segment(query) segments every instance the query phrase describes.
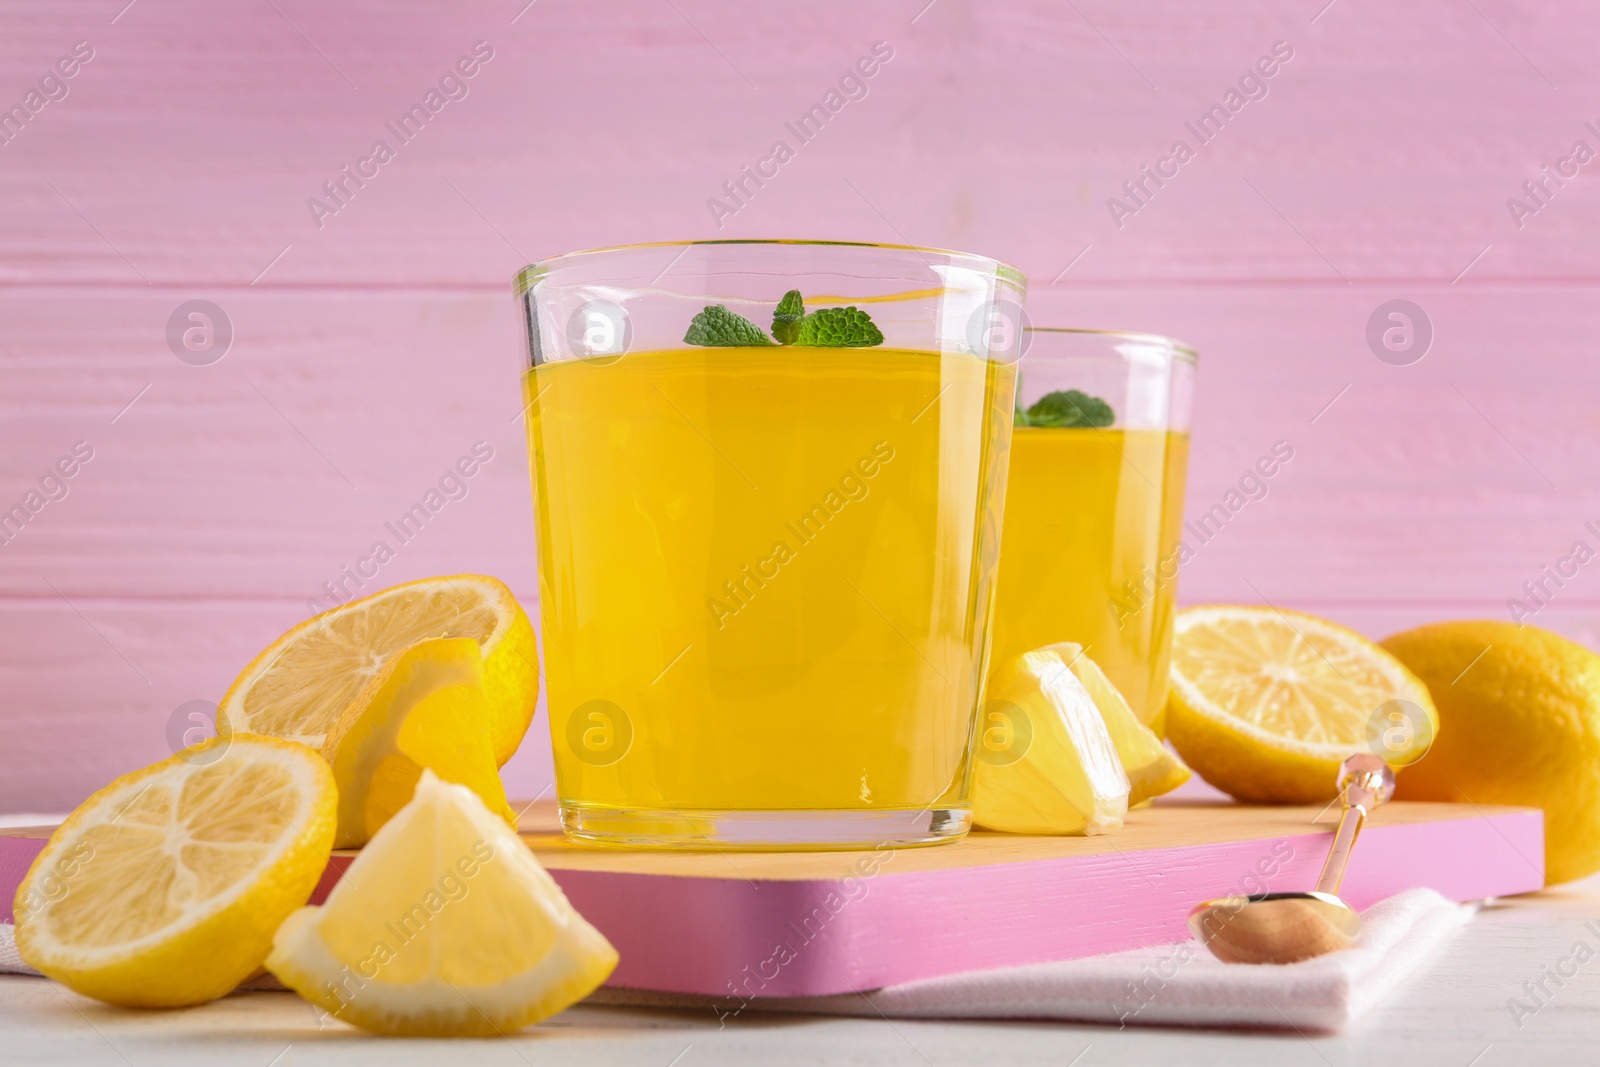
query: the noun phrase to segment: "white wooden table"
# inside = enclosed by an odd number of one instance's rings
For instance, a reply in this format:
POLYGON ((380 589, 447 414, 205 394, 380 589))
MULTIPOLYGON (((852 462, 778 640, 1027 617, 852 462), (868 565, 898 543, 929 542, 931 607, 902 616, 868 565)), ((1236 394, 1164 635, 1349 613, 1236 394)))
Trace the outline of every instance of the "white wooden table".
POLYGON ((1046 1064, 1091 1067, 1113 1064, 1400 1064, 1406 1067, 1491 1067, 1508 1064, 1595 1064, 1600 1057, 1600 921, 1592 932, 1584 923, 1600 918, 1599 877, 1489 906, 1388 1004, 1379 1007, 1350 1033, 1332 1037, 1080 1026, 1046 1023, 950 1023, 744 1015, 721 1029, 712 1013, 581 1006, 514 1038, 456 1043, 373 1039, 335 1022, 320 1026, 312 1007, 290 993, 249 993, 185 1012, 144 1013, 107 1008, 40 979, 0 976, 0 1063, 289 1067, 298 1064, 470 1063, 477 1067, 520 1064, 649 1067, 695 1067, 702 1064, 1046 1064), (1539 1009, 1518 1023, 1507 1004, 1513 996, 1539 1009), (1531 1000, 1522 983, 1542 980, 1551 995, 1531 1000), (1573 948, 1582 941, 1595 956, 1580 965, 1573 948))

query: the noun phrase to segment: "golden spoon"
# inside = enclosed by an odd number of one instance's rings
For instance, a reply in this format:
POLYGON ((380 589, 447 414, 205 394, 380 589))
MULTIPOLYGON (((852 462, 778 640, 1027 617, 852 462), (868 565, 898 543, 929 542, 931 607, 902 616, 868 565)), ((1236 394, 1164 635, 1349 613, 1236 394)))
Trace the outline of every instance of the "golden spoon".
POLYGON ((1351 947, 1361 928, 1358 913, 1337 896, 1349 855, 1366 817, 1394 794, 1394 777, 1391 768, 1377 756, 1364 753, 1349 757, 1342 765, 1338 782, 1344 806, 1332 845, 1314 892, 1287 892, 1232 896, 1207 901, 1190 910, 1188 928, 1220 961, 1231 963, 1290 963, 1351 947))

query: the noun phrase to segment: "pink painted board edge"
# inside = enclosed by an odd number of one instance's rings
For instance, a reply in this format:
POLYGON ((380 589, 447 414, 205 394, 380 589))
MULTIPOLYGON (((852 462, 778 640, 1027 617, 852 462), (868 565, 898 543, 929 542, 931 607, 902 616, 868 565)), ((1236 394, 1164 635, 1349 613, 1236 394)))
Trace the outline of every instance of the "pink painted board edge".
POLYGON ((0 841, 0 907, 3 911, 3 923, 9 925, 14 924, 14 898, 17 890, 37 855, 41 852, 47 843, 45 838, 2 837, 0 841))
MULTIPOLYGON (((1316 882, 1330 837, 1324 833, 895 874, 890 868, 852 888, 835 881, 758 882, 567 870, 552 871, 575 906, 618 947, 622 961, 607 985, 727 998, 818 996, 853 992, 956 973, 1090 956, 1188 940, 1185 918, 1193 903, 1230 893, 1310 888, 1316 882), (1248 878, 1286 847, 1292 851, 1270 877, 1248 878)), ((1365 830, 1342 890, 1354 907, 1363 908, 1407 888, 1428 887, 1457 902, 1529 892, 1544 886, 1542 811, 1528 811, 1365 830)))

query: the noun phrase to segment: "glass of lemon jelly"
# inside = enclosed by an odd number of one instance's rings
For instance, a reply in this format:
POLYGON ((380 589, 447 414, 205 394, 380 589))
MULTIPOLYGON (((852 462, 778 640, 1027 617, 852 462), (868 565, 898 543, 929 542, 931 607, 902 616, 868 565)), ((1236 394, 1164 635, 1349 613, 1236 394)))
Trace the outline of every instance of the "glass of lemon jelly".
POLYGON ((568 254, 530 265, 515 278, 529 358, 524 397, 538 536, 541 623, 558 798, 565 832, 577 839, 652 848, 843 849, 950 841, 967 831, 973 731, 986 663, 1026 280, 1016 269, 980 256, 931 249, 833 242, 732 241, 650 244, 568 254))
POLYGON ((1178 570, 1191 551, 1181 537, 1196 353, 1185 344, 1157 335, 1040 327, 1026 333, 1010 461, 993 643, 996 667, 1021 653, 1053 643, 1074 641, 1102 668, 1144 723, 1163 732, 1178 570))

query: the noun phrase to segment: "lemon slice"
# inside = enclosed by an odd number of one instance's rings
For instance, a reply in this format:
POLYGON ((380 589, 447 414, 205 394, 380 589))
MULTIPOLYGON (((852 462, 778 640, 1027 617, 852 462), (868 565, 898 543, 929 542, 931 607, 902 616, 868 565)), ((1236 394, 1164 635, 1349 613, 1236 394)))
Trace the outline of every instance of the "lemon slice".
POLYGON ((1101 714, 1130 784, 1129 808, 1175 789, 1191 777, 1191 770, 1164 745, 1159 737, 1139 720, 1123 696, 1098 665, 1075 642, 1050 646, 1070 668, 1087 690, 1101 714))
POLYGON ((1103 718, 1091 695, 1055 647, 1022 653, 990 678, 988 700, 982 709, 973 788, 973 821, 990 830, 1034 834, 1099 834, 1120 828, 1127 810, 1130 786, 1103 718))
POLYGON ((538 694, 538 662, 532 625, 508 588, 494 578, 474 574, 424 579, 399 585, 322 613, 284 633, 248 665, 225 694, 218 711, 218 728, 280 736, 319 748, 345 708, 394 655, 423 640, 442 637, 469 637, 480 643, 484 664, 483 691, 490 707, 490 739, 499 766, 513 755, 533 717, 538 694))
POLYGON ((1339 764, 1352 753, 1373 751, 1398 768, 1420 757, 1437 729, 1438 718, 1427 688, 1390 653, 1355 632, 1313 615, 1255 606, 1208 606, 1185 609, 1176 616, 1167 735, 1187 763, 1209 783, 1242 800, 1272 803, 1312 803, 1334 798, 1339 764), (1410 741, 1376 743, 1388 725, 1390 707, 1417 721, 1410 741))
POLYGON ((379 1033, 444 1036, 505 1034, 555 1014, 590 993, 608 977, 619 959, 614 949, 572 906, 522 841, 469 790, 424 771, 412 799, 361 851, 323 905, 295 911, 279 930, 267 967, 285 984, 339 1019, 379 1033))
POLYGON ((325 761, 306 746, 271 738, 238 735, 218 738, 120 778, 91 796, 55 831, 18 889, 15 904, 17 952, 33 967, 82 994, 127 1007, 170 1007, 197 1004, 225 995, 263 963, 279 923, 309 898, 327 864, 335 822, 335 785, 325 761))
POLYGON ((483 663, 478 642, 470 638, 444 638, 420 642, 393 658, 354 699, 328 734, 323 751, 339 788, 338 825, 334 848, 355 848, 365 844, 379 828, 410 801, 424 767, 446 780, 466 785, 514 828, 515 816, 507 803, 488 735, 489 709, 482 692, 483 663))

